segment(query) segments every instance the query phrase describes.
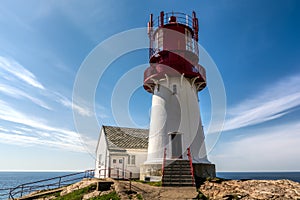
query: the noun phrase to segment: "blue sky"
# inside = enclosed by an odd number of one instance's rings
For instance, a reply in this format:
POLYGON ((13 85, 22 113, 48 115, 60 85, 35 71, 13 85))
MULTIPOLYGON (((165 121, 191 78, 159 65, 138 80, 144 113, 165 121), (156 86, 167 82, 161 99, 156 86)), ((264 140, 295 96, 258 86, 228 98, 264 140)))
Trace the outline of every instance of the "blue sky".
MULTIPOLYGON (((209 154, 210 160, 215 163, 218 171, 300 171, 300 123, 299 119, 300 113, 300 2, 291 0, 217 1, 164 1, 152 1, 72 1, 1 1, 0 9, 0 170, 82 170, 95 167, 93 157, 85 146, 93 143, 98 137, 98 132, 90 133, 89 138, 85 139, 86 135, 78 134, 73 120, 72 103, 72 92, 77 73, 83 61, 96 46, 115 34, 135 28, 145 27, 151 12, 158 16, 160 11, 178 11, 190 14, 194 9, 199 19, 200 30, 199 41, 217 65, 223 80, 226 91, 227 103, 227 113, 224 129, 217 144, 209 154)), ((112 63, 100 79, 95 95, 95 111, 99 124, 116 125, 111 106, 112 92, 121 77, 134 67, 148 63, 147 48, 122 55, 112 63)), ((149 111, 151 104, 151 96, 140 87, 131 96, 129 104, 129 113, 136 126, 146 128, 149 123, 149 111)), ((201 111, 204 127, 208 126, 211 115, 209 90, 205 90, 199 94, 201 111)), ((86 118, 91 117, 94 112, 88 104, 74 102, 73 108, 75 113, 86 118)), ((137 76, 142 87, 143 73, 137 76)), ((127 110, 120 109, 120 113, 126 115, 127 110)))

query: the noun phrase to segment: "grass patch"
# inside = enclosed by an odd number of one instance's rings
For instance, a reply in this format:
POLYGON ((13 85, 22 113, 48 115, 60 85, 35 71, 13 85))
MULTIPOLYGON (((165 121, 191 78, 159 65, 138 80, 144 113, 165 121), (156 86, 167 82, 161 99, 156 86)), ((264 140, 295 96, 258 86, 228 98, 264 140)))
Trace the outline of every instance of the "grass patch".
POLYGON ((56 192, 52 193, 39 196, 39 198, 45 198, 53 196, 57 198, 58 197, 60 196, 60 192, 56 192))
POLYGON ((86 194, 95 190, 96 188, 96 184, 93 184, 89 186, 81 189, 76 190, 70 193, 63 196, 59 196, 54 200, 81 200, 83 198, 84 194, 86 194))
POLYGON ((217 183, 222 183, 223 181, 227 181, 230 179, 221 178, 217 177, 213 178, 208 177, 207 179, 206 177, 206 181, 217 183))
POLYGON ((111 193, 103 195, 96 197, 94 197, 88 200, 120 200, 120 198, 116 192, 111 192, 111 193))
POLYGON ((198 194, 196 198, 193 199, 209 200, 209 198, 204 195, 201 191, 198 191, 198 194))
POLYGON ((162 186, 162 182, 161 181, 157 182, 147 182, 140 180, 135 180, 135 182, 139 182, 145 184, 147 184, 153 186, 161 187, 162 186))
POLYGON ((141 194, 137 194, 136 196, 138 200, 143 200, 143 198, 141 194))

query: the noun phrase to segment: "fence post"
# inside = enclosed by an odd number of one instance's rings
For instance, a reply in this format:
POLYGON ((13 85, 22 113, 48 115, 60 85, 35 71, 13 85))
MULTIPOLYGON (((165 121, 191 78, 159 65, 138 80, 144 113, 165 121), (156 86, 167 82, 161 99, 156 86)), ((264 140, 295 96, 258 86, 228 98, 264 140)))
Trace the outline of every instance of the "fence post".
POLYGON ((24 196, 23 195, 23 189, 24 185, 21 185, 21 193, 20 197, 24 196))
POLYGON ((62 186, 61 185, 61 176, 59 179, 58 187, 62 186))
POLYGON ((129 179, 130 183, 129 187, 130 185, 130 192, 131 190, 131 182, 132 176, 132 172, 130 172, 130 178, 129 179))
POLYGON ((9 194, 8 200, 9 199, 14 199, 10 193, 9 194))

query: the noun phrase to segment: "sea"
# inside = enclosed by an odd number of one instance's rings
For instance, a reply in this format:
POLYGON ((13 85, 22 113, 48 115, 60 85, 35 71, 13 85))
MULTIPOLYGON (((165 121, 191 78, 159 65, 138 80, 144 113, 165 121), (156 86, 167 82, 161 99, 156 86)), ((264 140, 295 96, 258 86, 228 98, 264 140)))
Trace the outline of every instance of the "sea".
POLYGON ((75 173, 73 172, 0 172, 0 200, 8 199, 8 194, 10 189, 22 184, 42 180, 65 175, 75 173))
MULTIPOLYGON (((8 199, 8 193, 10 188, 14 188, 21 184, 42 180, 74 173, 75 172, 0 172, 0 199, 8 199)), ((269 180, 288 179, 300 183, 300 172, 217 172, 217 177, 228 179, 238 179, 236 180, 245 179, 269 180)))

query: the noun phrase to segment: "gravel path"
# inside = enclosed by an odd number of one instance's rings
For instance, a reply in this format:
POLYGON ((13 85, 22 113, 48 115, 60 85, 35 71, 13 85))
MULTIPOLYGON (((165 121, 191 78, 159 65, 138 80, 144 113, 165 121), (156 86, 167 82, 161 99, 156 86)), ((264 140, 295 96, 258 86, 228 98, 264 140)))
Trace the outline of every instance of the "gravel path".
MULTIPOLYGON (((137 182, 132 182, 132 190, 142 195, 143 199, 148 200, 168 200, 172 199, 174 200, 178 199, 179 200, 192 199, 197 196, 197 193, 195 187, 157 187, 137 182)), ((127 200, 128 198, 128 194, 126 194, 126 191, 129 191, 129 182, 127 181, 115 181, 115 188, 116 192, 120 195, 121 199, 127 200)))

